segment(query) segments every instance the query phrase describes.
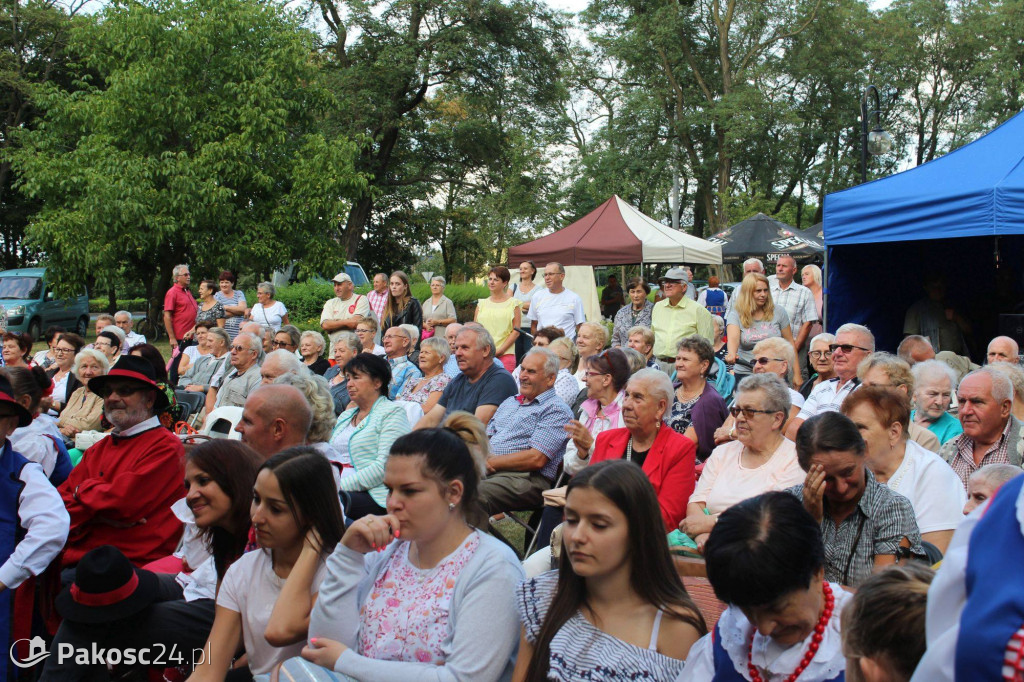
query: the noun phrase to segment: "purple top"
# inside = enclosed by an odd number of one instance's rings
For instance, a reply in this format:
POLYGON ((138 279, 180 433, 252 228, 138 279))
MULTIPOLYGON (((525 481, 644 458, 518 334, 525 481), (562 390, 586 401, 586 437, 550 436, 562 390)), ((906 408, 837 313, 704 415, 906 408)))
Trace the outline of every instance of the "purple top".
POLYGON ((679 418, 685 416, 675 407, 680 404, 677 396, 666 418, 666 422, 675 430, 682 434, 688 427, 693 426, 698 439, 696 456, 698 461, 702 462, 708 458, 715 447, 714 438, 714 433, 724 422, 728 416, 728 411, 724 400, 709 380, 699 397, 686 414, 686 418, 679 418))

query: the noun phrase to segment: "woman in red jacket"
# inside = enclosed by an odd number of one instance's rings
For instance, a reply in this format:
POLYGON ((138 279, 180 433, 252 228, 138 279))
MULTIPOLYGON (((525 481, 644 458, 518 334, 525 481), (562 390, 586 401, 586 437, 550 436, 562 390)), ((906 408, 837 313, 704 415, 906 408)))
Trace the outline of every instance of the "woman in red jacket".
POLYGON ((626 428, 604 431, 597 437, 591 463, 614 459, 624 459, 635 462, 641 467, 654 487, 666 528, 674 530, 685 515, 686 505, 695 488, 695 446, 691 441, 663 423, 663 417, 672 404, 674 390, 666 373, 647 367, 633 375, 627 385, 622 410, 626 428))

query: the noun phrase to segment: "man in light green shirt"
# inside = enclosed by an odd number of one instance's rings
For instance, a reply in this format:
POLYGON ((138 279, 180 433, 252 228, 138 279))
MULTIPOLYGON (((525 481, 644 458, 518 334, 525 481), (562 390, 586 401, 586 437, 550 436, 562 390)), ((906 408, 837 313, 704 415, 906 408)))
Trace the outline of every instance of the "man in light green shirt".
POLYGON ((659 281, 666 298, 654 304, 651 327, 655 335, 654 354, 661 364, 662 369, 670 373, 675 363, 676 348, 680 340, 687 336, 699 335, 713 343, 714 328, 712 316, 703 306, 685 296, 687 275, 682 268, 671 268, 659 281))

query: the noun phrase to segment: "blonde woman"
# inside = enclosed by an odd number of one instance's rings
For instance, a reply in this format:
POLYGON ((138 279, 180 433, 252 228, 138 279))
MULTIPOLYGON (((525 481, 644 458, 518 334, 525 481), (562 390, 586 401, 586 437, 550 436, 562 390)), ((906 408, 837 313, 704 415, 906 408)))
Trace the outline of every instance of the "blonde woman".
POLYGON ((819 321, 813 322, 807 338, 812 338, 824 331, 820 320, 823 320, 823 281, 821 269, 817 265, 812 264, 804 266, 801 272, 802 284, 810 290, 814 296, 815 304, 819 321))
POLYGON ((761 273, 750 273, 745 276, 737 298, 726 319, 727 327, 728 349, 725 359, 726 364, 735 364, 734 373, 737 377, 749 375, 752 371, 753 349, 758 342, 774 337, 782 337, 792 345, 794 341, 788 314, 782 306, 775 306, 772 299, 768 279, 761 273))
POLYGON ((550 343, 549 348, 559 356, 560 366, 554 387, 557 395, 572 408, 577 398, 586 385, 575 377, 580 363, 579 351, 574 342, 566 337, 560 337, 550 343))
POLYGON ((606 328, 601 324, 594 322, 586 322, 581 324, 577 332, 576 343, 579 354, 579 367, 574 376, 581 382, 585 381, 587 359, 602 352, 608 340, 608 333, 606 328))

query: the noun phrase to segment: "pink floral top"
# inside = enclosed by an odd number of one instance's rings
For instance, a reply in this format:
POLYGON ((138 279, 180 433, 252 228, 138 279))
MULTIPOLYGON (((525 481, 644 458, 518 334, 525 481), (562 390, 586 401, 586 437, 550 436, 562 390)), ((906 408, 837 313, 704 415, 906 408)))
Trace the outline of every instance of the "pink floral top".
POLYGON ((456 582, 461 571, 472 557, 480 543, 478 533, 474 532, 451 554, 432 569, 420 569, 413 565, 408 558, 409 543, 402 543, 378 576, 360 612, 359 653, 366 657, 382 660, 443 664, 446 658, 441 646, 447 637, 450 606, 456 582))

